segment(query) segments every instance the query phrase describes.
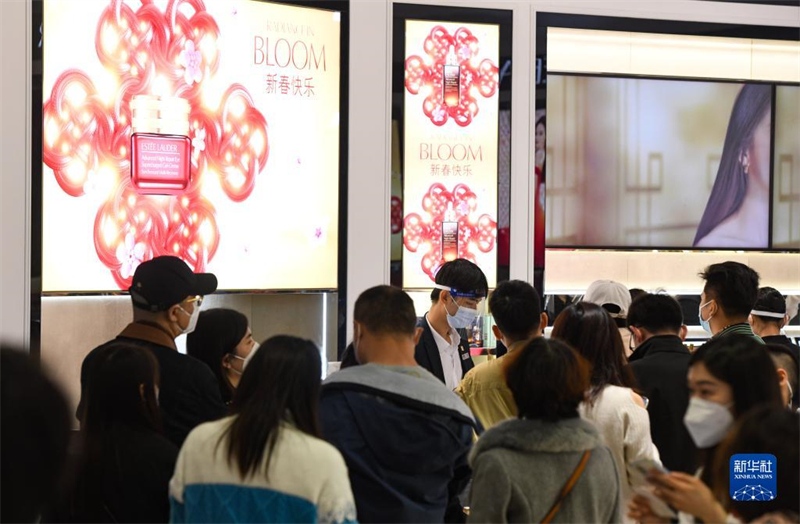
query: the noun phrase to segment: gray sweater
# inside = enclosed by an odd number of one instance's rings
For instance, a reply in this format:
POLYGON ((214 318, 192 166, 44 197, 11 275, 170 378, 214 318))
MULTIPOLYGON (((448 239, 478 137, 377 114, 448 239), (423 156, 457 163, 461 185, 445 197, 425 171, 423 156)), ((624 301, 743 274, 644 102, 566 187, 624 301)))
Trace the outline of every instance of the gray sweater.
POLYGON ((591 448, 592 453, 583 473, 571 493, 567 496, 553 522, 584 523, 615 523, 620 521, 620 486, 615 464, 610 452, 591 423, 577 417, 553 423, 526 419, 508 420, 486 431, 480 438, 471 452, 470 461, 474 471, 471 490, 469 522, 540 522, 557 498, 561 489, 575 469, 584 451, 591 448))

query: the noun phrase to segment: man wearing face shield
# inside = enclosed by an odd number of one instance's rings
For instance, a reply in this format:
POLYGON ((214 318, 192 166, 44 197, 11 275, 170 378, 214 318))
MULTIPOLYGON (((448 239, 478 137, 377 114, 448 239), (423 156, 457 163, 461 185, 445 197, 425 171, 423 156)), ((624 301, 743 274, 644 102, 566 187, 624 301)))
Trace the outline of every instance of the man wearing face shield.
POLYGON ((478 315, 478 308, 488 292, 488 283, 485 275, 477 265, 465 259, 457 259, 444 263, 436 275, 434 288, 431 294, 432 306, 418 325, 423 331, 415 350, 415 359, 420 366, 428 370, 452 391, 457 387, 465 374, 474 367, 470 353, 465 328, 469 327, 478 315))
POLYGON ((83 420, 84 402, 83 393, 92 379, 93 359, 100 349, 116 341, 128 342, 149 350, 158 360, 160 371, 159 403, 166 437, 180 447, 191 429, 201 423, 222 417, 227 413, 214 376, 206 364, 176 351, 175 337, 194 331, 204 295, 212 293, 217 289, 217 279, 212 273, 193 273, 187 264, 177 257, 161 256, 140 264, 135 271, 130 289, 133 308, 133 321, 113 340, 96 348, 85 357, 81 370, 81 400, 77 409, 77 419, 83 420))

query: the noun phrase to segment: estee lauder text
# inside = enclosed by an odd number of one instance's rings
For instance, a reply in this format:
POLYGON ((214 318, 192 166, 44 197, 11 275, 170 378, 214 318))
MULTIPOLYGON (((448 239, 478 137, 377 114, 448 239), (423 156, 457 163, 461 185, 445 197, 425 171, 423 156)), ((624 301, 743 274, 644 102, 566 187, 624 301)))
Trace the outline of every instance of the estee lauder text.
POLYGON ((148 142, 144 142, 139 145, 139 148, 143 151, 166 152, 178 153, 178 146, 175 144, 168 144, 148 142))

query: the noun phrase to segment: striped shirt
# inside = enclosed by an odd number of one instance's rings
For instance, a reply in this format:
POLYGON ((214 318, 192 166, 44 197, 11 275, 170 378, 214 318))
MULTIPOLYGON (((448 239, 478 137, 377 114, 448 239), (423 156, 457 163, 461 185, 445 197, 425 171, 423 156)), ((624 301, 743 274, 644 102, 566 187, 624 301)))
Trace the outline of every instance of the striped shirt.
POLYGON ((730 335, 746 335, 754 339, 760 344, 764 344, 763 339, 754 333, 749 323, 745 322, 731 325, 727 327, 712 337, 712 340, 730 335))

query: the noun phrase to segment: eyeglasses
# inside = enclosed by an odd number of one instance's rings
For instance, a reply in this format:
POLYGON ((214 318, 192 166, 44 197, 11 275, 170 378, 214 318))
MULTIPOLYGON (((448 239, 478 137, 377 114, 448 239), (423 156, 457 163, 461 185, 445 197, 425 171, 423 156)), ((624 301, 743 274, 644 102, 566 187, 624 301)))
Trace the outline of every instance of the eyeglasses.
POLYGON ((189 303, 196 302, 196 307, 200 308, 202 305, 204 298, 205 297, 198 295, 194 295, 196 296, 187 299, 183 302, 189 303))

